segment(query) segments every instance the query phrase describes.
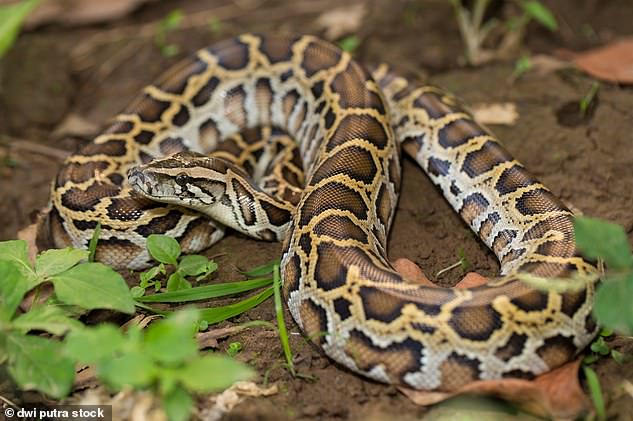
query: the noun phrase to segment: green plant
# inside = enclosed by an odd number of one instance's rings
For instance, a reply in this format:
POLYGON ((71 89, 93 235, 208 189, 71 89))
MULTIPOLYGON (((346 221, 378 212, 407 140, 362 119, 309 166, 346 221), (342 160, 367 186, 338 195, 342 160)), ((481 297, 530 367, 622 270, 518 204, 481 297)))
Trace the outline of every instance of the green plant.
POLYGON ((147 247, 150 254, 159 264, 140 274, 140 281, 139 285, 132 288, 132 293, 134 297, 140 297, 145 294, 145 290, 149 287, 153 287, 156 292, 159 291, 162 285, 160 280, 156 278, 160 274, 164 275, 168 272, 165 265, 172 265, 173 271, 167 280, 166 287, 168 292, 172 292, 192 288, 191 283, 187 280, 186 276, 195 277, 197 282, 209 276, 216 271, 218 267, 217 263, 201 255, 189 255, 181 256, 181 249, 179 243, 173 238, 163 235, 151 234, 147 240, 147 247))
POLYGON ((198 328, 199 312, 193 309, 186 309, 177 312, 162 320, 155 322, 144 332, 137 327, 131 327, 125 334, 113 325, 101 325, 93 329, 76 330, 69 333, 65 339, 64 348, 66 355, 72 356, 81 362, 95 366, 97 375, 110 389, 118 391, 126 387, 151 390, 160 396, 166 413, 171 421, 188 420, 193 404, 192 393, 200 393, 224 390, 235 382, 253 377, 254 373, 249 367, 236 361, 229 356, 210 353, 199 354, 194 336, 198 328))
POLYGON ((160 23, 155 34, 154 39, 156 46, 158 46, 163 56, 168 58, 176 55, 180 48, 175 44, 169 43, 167 40, 167 35, 179 27, 184 16, 183 12, 179 9, 175 9, 170 12, 160 23))
POLYGON ((130 314, 134 312, 134 302, 122 277, 112 269, 100 263, 85 262, 89 252, 70 248, 45 251, 37 256, 33 266, 28 258, 28 246, 24 240, 0 242, 0 364, 6 364, 8 372, 17 385, 25 390, 37 390, 59 399, 69 392, 74 376, 74 361, 61 353, 61 344, 49 336, 33 335, 32 332, 45 332, 51 335, 59 336, 82 327, 81 323, 71 318, 69 310, 76 306, 84 310, 99 309, 110 309, 130 314), (39 297, 40 288, 45 282, 54 286, 54 295, 46 302, 42 303, 39 297), (19 312, 19 307, 28 291, 34 291, 31 308, 24 312, 19 312))
POLYGON ((37 7, 41 0, 26 0, 19 3, 4 6, 0 6, 0 58, 4 55, 9 48, 13 45, 18 35, 23 22, 31 11, 36 7, 37 7))
POLYGON ((593 81, 589 90, 582 98, 579 103, 579 110, 582 117, 586 115, 589 110, 591 105, 593 104, 600 87, 600 83, 596 81, 593 81))
POLYGON ((606 265, 607 269, 597 290, 594 305, 594 314, 601 326, 608 328, 625 335, 633 334, 633 285, 633 257, 626 233, 621 226, 593 218, 582 217, 575 219, 574 226, 577 245, 583 254, 590 259, 602 259, 606 265))
POLYGON ((351 35, 346 37, 345 37, 338 41, 337 44, 342 50, 352 53, 353 52, 360 46, 361 42, 360 38, 356 35, 351 35))
POLYGON ((486 10, 490 4, 490 0, 475 0, 471 10, 465 7, 461 0, 451 0, 454 9, 462 39, 465 45, 465 55, 467 63, 471 65, 479 65, 497 58, 509 56, 522 42, 528 23, 534 20, 551 31, 556 31, 558 27, 556 20, 550 10, 538 0, 514 0, 520 10, 520 14, 507 20, 502 28, 497 19, 484 20, 486 10), (488 40, 494 29, 500 29, 503 34, 499 43, 495 49, 487 50, 483 48, 484 43, 488 40))

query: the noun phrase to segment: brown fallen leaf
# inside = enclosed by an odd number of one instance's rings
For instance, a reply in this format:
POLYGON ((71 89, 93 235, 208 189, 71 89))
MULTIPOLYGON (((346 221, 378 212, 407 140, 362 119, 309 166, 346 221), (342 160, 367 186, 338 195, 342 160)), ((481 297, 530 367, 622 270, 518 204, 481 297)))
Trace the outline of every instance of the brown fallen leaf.
POLYGON ((329 40, 334 40, 351 33, 355 32, 361 25, 366 12, 364 4, 359 3, 335 8, 320 15, 315 22, 318 27, 324 30, 324 37, 329 40))
POLYGON ((614 83, 625 84, 633 84, 633 36, 616 40, 606 45, 579 53, 572 52, 567 50, 560 50, 556 52, 557 56, 570 60, 577 66, 590 75, 598 79, 614 83))
POLYGON ((431 287, 439 287, 428 279, 428 278, 417 264, 410 260, 405 258, 397 258, 392 264, 394 268, 398 273, 404 277, 406 281, 410 283, 423 285, 431 287))
POLYGON ((471 383, 453 392, 431 392, 421 391, 400 387, 399 390, 416 404, 423 406, 435 404, 459 395, 469 395, 492 396, 503 399, 530 413, 540 416, 561 419, 575 419, 588 412, 590 407, 589 402, 583 391, 578 378, 578 372, 582 359, 581 357, 554 370, 539 376, 533 380, 515 379, 485 380, 471 383))

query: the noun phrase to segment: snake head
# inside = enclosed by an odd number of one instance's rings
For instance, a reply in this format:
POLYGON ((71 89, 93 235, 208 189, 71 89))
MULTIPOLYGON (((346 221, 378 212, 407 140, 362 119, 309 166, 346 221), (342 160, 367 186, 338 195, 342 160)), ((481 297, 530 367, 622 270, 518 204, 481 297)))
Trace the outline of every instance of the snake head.
POLYGON ((205 213, 208 209, 224 196, 226 188, 224 180, 227 167, 223 160, 192 152, 186 151, 170 156, 154 160, 148 163, 131 168, 128 172, 128 182, 135 192, 146 198, 156 201, 191 208, 205 213))

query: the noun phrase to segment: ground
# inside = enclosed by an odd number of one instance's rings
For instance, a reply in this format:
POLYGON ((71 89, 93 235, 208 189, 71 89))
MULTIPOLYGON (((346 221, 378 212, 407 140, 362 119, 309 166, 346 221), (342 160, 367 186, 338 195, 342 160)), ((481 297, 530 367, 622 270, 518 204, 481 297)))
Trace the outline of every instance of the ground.
MULTIPOLYGON (((0 64, 0 198, 0 240, 15 239, 17 231, 30 223, 33 212, 47 204, 50 184, 65 153, 86 142, 145 85, 177 59, 215 41, 246 31, 319 33, 314 18, 341 3, 332 0, 284 2, 279 0, 219 1, 168 1, 148 4, 129 16, 106 24, 76 28, 50 25, 26 32, 0 64), (143 29, 177 7, 187 14, 214 9, 222 25, 197 24, 175 31, 168 39, 180 48, 176 58, 164 58, 155 44, 153 34, 143 29), (70 116, 81 117, 82 123, 60 124, 70 116)), ((575 70, 564 70, 542 75, 531 73, 513 79, 513 61, 474 68, 461 67, 462 45, 449 2, 438 0, 399 1, 377 0, 363 4, 368 13, 356 33, 362 42, 355 54, 364 63, 390 62, 412 75, 442 86, 471 103, 511 102, 516 104, 520 117, 514 126, 490 126, 511 152, 558 196, 585 214, 622 224, 633 244, 633 192, 631 133, 633 125, 633 89, 605 83, 601 84, 595 109, 584 119, 574 118, 575 106, 589 90, 593 79, 575 70)), ((367 381, 333 364, 300 336, 297 326, 289 320, 292 347, 296 355, 297 369, 312 379, 292 378, 282 366, 282 352, 276 335, 263 329, 247 331, 220 343, 221 348, 240 340, 244 349, 239 357, 280 386, 280 393, 271 397, 248 399, 224 419, 389 419, 397 412, 398 419, 415 419, 428 414, 441 418, 441 412, 417 407, 393 387, 367 381)), ((493 255, 481 244, 412 161, 404 159, 403 189, 390 239, 389 258, 405 257, 420 265, 429 276, 443 285, 452 285, 463 275, 458 267, 438 278, 433 275, 465 256, 470 269, 492 277, 499 267, 493 255)), ((633 34, 633 7, 625 1, 554 0, 544 2, 555 12, 561 28, 555 33, 531 24, 524 45, 525 52, 551 54, 560 48, 578 50, 608 42, 615 37, 633 34)), ((257 266, 280 256, 280 244, 256 242, 233 233, 207 252, 220 263, 219 280, 237 279, 237 269, 257 266)), ((594 366, 603 386, 609 415, 619 419, 633 419, 633 398, 618 388, 623 379, 633 380, 633 363, 618 366, 612 359, 603 359, 594 366)), ((273 302, 269 301, 231 322, 274 319, 273 302)), ((633 352, 630 338, 611 338, 611 345, 623 352, 633 352)))

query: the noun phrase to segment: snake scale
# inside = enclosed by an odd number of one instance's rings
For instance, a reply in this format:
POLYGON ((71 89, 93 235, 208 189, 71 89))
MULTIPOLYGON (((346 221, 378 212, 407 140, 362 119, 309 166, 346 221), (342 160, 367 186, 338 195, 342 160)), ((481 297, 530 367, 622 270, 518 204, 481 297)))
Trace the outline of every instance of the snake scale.
POLYGON ((546 278, 567 278, 596 271, 594 267, 579 256, 573 236, 572 213, 534 177, 449 94, 437 88, 413 84, 381 65, 370 73, 339 48, 312 36, 266 36, 246 34, 199 51, 194 57, 175 66, 141 94, 103 133, 66 161, 53 184, 50 229, 57 246, 85 247, 99 221, 102 229, 96 258, 117 267, 144 268, 150 261, 143 242, 150 233, 164 233, 177 239, 186 253, 198 252, 221 238, 227 226, 258 239, 283 240, 281 268, 285 298, 293 316, 305 334, 335 361, 372 379, 419 389, 450 391, 475 380, 508 377, 530 378, 566 363, 593 339, 597 329, 591 315, 594 286, 563 292, 537 290, 517 279, 519 271, 546 278), (413 158, 436 184, 455 210, 500 260, 500 277, 475 288, 457 289, 433 287, 407 282, 390 264, 386 256, 387 239, 400 189, 400 148, 413 158))

